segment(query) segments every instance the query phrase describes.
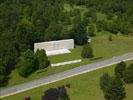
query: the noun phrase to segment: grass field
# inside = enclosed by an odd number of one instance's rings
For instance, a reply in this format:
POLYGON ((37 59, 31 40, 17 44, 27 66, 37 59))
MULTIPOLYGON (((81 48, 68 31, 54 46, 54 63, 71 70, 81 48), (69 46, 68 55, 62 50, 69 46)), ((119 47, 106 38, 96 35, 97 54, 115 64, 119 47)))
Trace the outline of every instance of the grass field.
MULTIPOLYGON (((110 75, 114 75, 114 69, 115 65, 111 65, 113 66, 110 66, 100 69, 90 72, 80 75, 70 78, 60 81, 50 84, 42 86, 38 88, 33 89, 22 93, 11 96, 4 98, 0 99, 3 100, 21 100, 26 96, 30 96, 31 98, 31 100, 41 100, 41 95, 42 97, 43 91, 44 91, 49 88, 56 87, 62 85, 69 84, 67 83, 71 84, 71 88, 69 89, 67 89, 70 99, 71 100, 104 100, 103 94, 101 90, 100 91, 99 80, 100 76, 104 73, 109 73, 110 75)), ((133 84, 127 84, 125 85, 126 91, 126 99, 124 100, 132 100, 133 96, 132 94, 133 92, 133 84)), ((133 63, 133 60, 129 61, 128 60, 127 64, 132 63, 133 63)))
MULTIPOLYGON (((95 57, 94 58, 90 60, 91 59, 82 59, 84 60, 80 63, 73 64, 67 65, 62 66, 54 68, 50 67, 49 66, 48 70, 42 70, 35 72, 28 77, 27 78, 23 78, 18 75, 17 70, 15 70, 11 73, 10 77, 9 84, 7 87, 15 85, 26 82, 31 81, 35 79, 39 79, 39 78, 43 77, 60 72, 76 67, 87 64, 99 61, 110 58, 114 56, 117 56, 126 53, 133 52, 133 44, 132 46, 133 41, 133 37, 127 36, 113 36, 113 40, 112 42, 108 41, 108 33, 104 32, 106 33, 100 33, 95 37, 92 38, 92 45, 95 57), (106 34, 104 35, 99 35, 101 34, 106 34)), ((49 57, 51 63, 55 63, 60 62, 73 60, 78 59, 82 58, 81 57, 80 55, 81 55, 82 46, 77 46, 75 49, 71 50, 73 52, 69 54, 58 55, 49 57)), ((4 88, 6 88, 5 86, 4 88)), ((3 89, 2 87, 1 89, 3 89)))

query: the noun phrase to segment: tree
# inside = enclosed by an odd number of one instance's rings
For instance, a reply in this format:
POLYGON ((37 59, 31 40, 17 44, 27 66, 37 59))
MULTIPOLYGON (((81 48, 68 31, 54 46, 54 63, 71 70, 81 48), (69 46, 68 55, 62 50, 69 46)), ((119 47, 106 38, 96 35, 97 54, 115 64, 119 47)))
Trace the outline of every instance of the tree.
POLYGON ((89 36, 95 36, 96 34, 96 28, 94 24, 90 24, 88 27, 87 32, 89 36))
POLYGON ((35 64, 34 53, 30 50, 28 49, 27 51, 23 53, 20 57, 20 60, 17 65, 19 75, 23 77, 27 77, 29 75, 38 68, 37 67, 35 64))
POLYGON ((79 22, 78 24, 74 25, 73 29, 71 30, 72 38, 74 38, 75 43, 79 45, 81 45, 86 44, 88 39, 87 40, 86 27, 83 22, 79 22))
POLYGON ((120 78, 114 77, 110 80, 110 81, 108 89, 105 91, 104 96, 106 100, 123 100, 124 99, 126 95, 124 85, 123 87, 123 83, 120 78))
POLYGON ((34 43, 38 38, 37 34, 35 34, 34 27, 35 26, 31 25, 33 24, 27 21, 24 21, 20 22, 16 30, 16 39, 18 44, 19 42, 19 46, 20 50, 25 51, 27 49, 33 49, 34 43))
POLYGON ((7 84, 7 80, 6 69, 1 59, 0 60, 0 87, 3 86, 5 86, 7 84))
POLYGON ((84 13, 84 16, 90 20, 92 20, 94 22, 98 21, 97 20, 96 10, 95 9, 92 9, 88 10, 88 11, 84 13))
POLYGON ((133 83, 133 63, 131 63, 126 69, 124 73, 124 77, 123 77, 125 82, 128 83, 133 83))
POLYGON ((42 95, 42 100, 69 100, 69 99, 66 88, 64 87, 66 86, 61 86, 57 88, 51 88, 45 91, 43 97, 42 95))
POLYGON ((100 88, 104 91, 102 92, 106 92, 108 89, 111 78, 108 73, 103 74, 100 78, 100 88))
POLYGON ((90 58, 94 56, 93 53, 93 49, 92 49, 90 44, 86 44, 88 45, 84 45, 83 48, 81 55, 83 58, 90 58))
POLYGON ((46 30, 45 39, 46 40, 48 41, 53 40, 59 40, 60 38, 61 33, 63 26, 62 28, 62 24, 58 24, 54 22, 53 23, 52 22, 46 30))
POLYGON ((45 91, 43 97, 42 95, 42 100, 58 100, 59 96, 59 92, 58 89, 55 88, 51 88, 45 91))
POLYGON ((48 58, 44 49, 40 49, 42 50, 37 50, 35 54, 35 57, 38 63, 39 69, 47 68, 49 66, 50 62, 48 59, 48 58))
POLYGON ((103 74, 103 75, 100 79, 100 86, 103 91, 104 95, 104 98, 107 100, 123 100, 124 99, 126 94, 125 91, 122 80, 120 78, 116 77, 111 77, 107 74, 103 74))
POLYGON ((115 75, 120 78, 123 78, 123 75, 126 68, 126 63, 122 61, 123 62, 118 63, 115 68, 115 75))

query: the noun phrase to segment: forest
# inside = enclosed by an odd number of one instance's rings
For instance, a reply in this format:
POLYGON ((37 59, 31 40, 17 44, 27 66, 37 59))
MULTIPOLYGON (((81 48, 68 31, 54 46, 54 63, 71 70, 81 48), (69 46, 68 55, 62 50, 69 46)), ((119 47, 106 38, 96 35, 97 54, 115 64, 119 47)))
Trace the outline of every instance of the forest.
POLYGON ((1 82, 0 87, 1 86, 5 85, 8 79, 8 76, 12 70, 16 68, 20 59, 21 55, 28 50, 31 50, 29 54, 32 54, 34 47, 34 43, 37 42, 48 41, 73 38, 75 40, 75 44, 79 45, 83 45, 87 43, 88 36, 96 36, 97 32, 104 31, 102 30, 107 31, 113 34, 117 34, 119 33, 125 35, 132 35, 133 33, 133 0, 0 0, 0 84, 1 82), (107 19, 102 19, 100 21, 97 17, 97 13, 105 14, 103 15, 107 16, 107 19), (80 9, 77 7, 84 7, 86 8, 85 12, 82 13, 80 9), (70 6, 71 9, 66 9, 65 6, 66 4, 70 6))

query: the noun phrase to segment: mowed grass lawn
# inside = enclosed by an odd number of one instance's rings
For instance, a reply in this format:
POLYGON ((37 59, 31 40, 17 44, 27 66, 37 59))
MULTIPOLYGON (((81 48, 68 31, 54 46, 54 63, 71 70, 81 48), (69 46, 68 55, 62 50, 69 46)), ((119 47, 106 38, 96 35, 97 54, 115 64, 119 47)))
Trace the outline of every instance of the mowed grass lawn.
MULTIPOLYGON (((95 37, 92 38, 92 47, 94 52, 94 56, 96 56, 92 59, 83 59, 81 63, 72 64, 68 65, 61 66, 52 68, 53 67, 50 67, 46 70, 40 70, 35 72, 28 77, 27 78, 23 78, 18 75, 17 70, 12 71, 9 82, 8 86, 0 88, 1 89, 9 87, 15 85, 30 81, 53 74, 60 72, 76 67, 87 64, 99 61, 106 59, 123 54, 133 52, 133 36, 121 36, 123 35, 115 36, 114 34, 113 39, 113 41, 108 41, 108 38, 109 34, 105 32, 104 33, 100 33, 95 37), (101 34, 103 35, 100 35, 101 34)), ((67 54, 52 56, 49 57, 49 58, 52 64, 53 63, 68 61, 78 59, 82 59, 81 56, 82 46, 76 46, 76 48, 72 50, 71 49, 71 53, 67 54)))
MULTIPOLYGON (((70 100, 104 100, 103 92, 100 89, 99 82, 100 76, 104 73, 108 73, 113 76, 114 74, 114 69, 115 65, 111 65, 113 66, 110 66, 93 71, 70 78, 53 83, 46 85, 30 90, 18 94, 3 98, 0 100, 22 100, 24 97, 29 96, 31 97, 31 100, 41 100, 41 96, 42 96, 44 91, 50 88, 58 87, 59 86, 69 84, 67 83, 71 84, 71 88, 69 90, 67 87, 68 94, 70 98, 70 100)), ((133 100, 133 84, 125 84, 126 94, 126 99, 124 100, 133 100)), ((129 60, 131 61, 125 62, 128 64, 133 63, 133 60, 129 60)))

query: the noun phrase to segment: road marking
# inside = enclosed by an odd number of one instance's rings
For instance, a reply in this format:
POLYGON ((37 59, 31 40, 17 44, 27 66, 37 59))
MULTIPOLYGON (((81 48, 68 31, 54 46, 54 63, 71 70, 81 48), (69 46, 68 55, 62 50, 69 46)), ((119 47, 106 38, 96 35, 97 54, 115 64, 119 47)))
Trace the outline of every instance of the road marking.
MULTIPOLYGON (((117 61, 113 63, 112 63, 102 66, 101 66, 87 70, 77 73, 67 76, 61 78, 56 80, 54 80, 50 82, 43 83, 32 87, 28 88, 18 91, 5 95, 1 96, 0 98, 2 98, 13 95, 23 92, 29 90, 39 87, 45 85, 59 81, 65 79, 75 76, 86 73, 92 71, 102 68, 107 67, 111 65, 117 64, 118 63, 122 61, 117 61)), ((128 61, 133 59, 133 58, 128 58, 130 59, 121 60, 124 61, 128 61)))

